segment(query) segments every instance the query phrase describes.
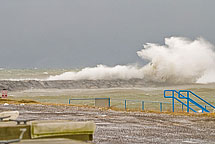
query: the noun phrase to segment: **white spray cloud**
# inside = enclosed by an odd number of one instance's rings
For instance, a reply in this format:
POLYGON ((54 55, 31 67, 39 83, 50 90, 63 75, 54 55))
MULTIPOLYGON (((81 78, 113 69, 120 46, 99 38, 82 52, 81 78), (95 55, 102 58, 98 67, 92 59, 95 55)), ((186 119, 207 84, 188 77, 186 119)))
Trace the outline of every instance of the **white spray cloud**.
POLYGON ((215 82, 215 57, 214 46, 202 38, 197 39, 192 41, 185 38, 178 37, 165 38, 165 45, 161 45, 150 43, 145 44, 143 49, 137 52, 138 56, 145 60, 149 60, 148 64, 142 67, 134 66, 131 65, 127 66, 118 65, 114 67, 110 67, 102 65, 98 65, 97 67, 88 67, 81 70, 77 72, 67 72, 60 75, 54 76, 50 76, 48 80, 78 80, 83 79, 94 80, 103 79, 107 80, 118 79, 127 79, 138 78, 142 79, 146 81, 156 82, 177 83, 186 83, 201 82, 199 83, 215 82))
MULTIPOLYGON (((138 56, 142 57, 144 59, 148 59, 152 63, 145 66, 144 75, 147 79, 158 82, 182 83, 186 83, 197 82, 199 79, 207 74, 215 64, 215 54, 213 50, 215 48, 211 44, 202 38, 192 41, 185 38, 177 37, 165 38, 165 45, 159 46, 161 45, 151 44, 149 43, 145 45, 143 50, 137 52, 138 56)), ((198 81, 200 82, 204 80, 198 81)))
POLYGON ((83 79, 94 80, 103 79, 107 80, 120 79, 125 79, 138 78, 142 79, 143 77, 143 68, 139 68, 136 66, 124 66, 118 65, 114 67, 110 67, 102 65, 97 65, 97 67, 90 68, 90 67, 85 68, 78 72, 66 72, 60 75, 54 76, 50 76, 49 80, 79 80, 83 79))

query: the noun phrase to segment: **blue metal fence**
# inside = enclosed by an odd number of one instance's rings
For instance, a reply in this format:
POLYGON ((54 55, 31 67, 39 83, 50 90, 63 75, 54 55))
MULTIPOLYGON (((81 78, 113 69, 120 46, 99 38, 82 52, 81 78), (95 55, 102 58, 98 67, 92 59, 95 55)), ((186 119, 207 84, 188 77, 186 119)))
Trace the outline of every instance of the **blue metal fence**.
POLYGON ((184 111, 184 106, 186 109, 188 113, 191 109, 193 112, 197 112, 197 110, 193 108, 195 106, 201 110, 203 112, 210 112, 209 109, 210 108, 215 109, 215 106, 214 106, 194 93, 192 91, 186 90, 182 90, 178 91, 174 90, 164 90, 164 98, 171 98, 172 102, 151 101, 140 100, 126 99, 104 98, 75 98, 69 99, 69 104, 76 104, 78 103, 74 101, 80 101, 83 103, 84 101, 88 102, 87 105, 95 105, 95 101, 98 99, 108 99, 109 101, 108 107, 117 107, 125 110, 132 109, 136 109, 138 108, 140 110, 153 110, 154 107, 157 107, 156 111, 157 110, 158 110, 161 112, 166 110, 163 109, 168 108, 166 111, 170 111, 171 108, 173 113, 174 112, 177 106, 179 111, 184 111), (189 97, 192 95, 199 99, 200 101, 204 103, 204 104, 201 105, 189 97), (172 94, 171 95, 167 95, 168 92, 172 94), (186 93, 186 95, 183 94, 186 93), (180 107, 181 105, 181 109, 180 107))
MULTIPOLYGON (((137 109, 137 108, 143 111, 147 109, 146 104, 153 105, 153 106, 157 105, 159 107, 159 111, 162 112, 164 109, 164 104, 166 104, 170 106, 171 106, 171 102, 167 102, 153 101, 136 100, 130 99, 122 99, 106 98, 73 98, 69 99, 69 104, 76 104, 78 103, 74 101, 83 101, 81 102, 85 101, 88 102, 89 105, 89 100, 94 102, 97 99, 109 99, 109 107, 115 107, 115 105, 121 106, 121 108, 125 109, 123 110, 133 109, 137 109), (134 102, 135 104, 135 106, 131 107, 131 103, 130 105, 129 102, 134 102), (113 102, 114 100, 115 102, 115 103, 113 102)), ((183 111, 183 106, 182 109, 183 111)), ((153 109, 148 109, 151 110, 153 109)), ((178 103, 177 105, 179 105, 178 103)), ((148 107, 150 107, 149 105, 148 107)))
POLYGON ((182 110, 183 112, 183 107, 185 106, 187 107, 187 111, 188 113, 190 109, 191 110, 194 112, 198 112, 196 110, 191 107, 191 106, 195 106, 201 109, 202 113, 205 112, 211 112, 207 109, 207 105, 208 106, 214 109, 215 109, 215 106, 214 106, 202 98, 191 91, 189 90, 178 90, 180 91, 172 90, 164 90, 164 98, 172 98, 172 110, 174 113, 175 109, 175 100, 182 104, 182 110), (201 104, 193 100, 190 96, 190 94, 195 97, 203 103, 205 103, 205 105, 201 105, 201 104), (187 100, 186 104, 179 99, 183 99, 187 100), (168 97, 167 92, 171 92, 171 95, 169 96, 168 97), (183 93, 187 94, 185 95, 181 94, 183 93), (175 95, 176 93, 176 97, 175 95))

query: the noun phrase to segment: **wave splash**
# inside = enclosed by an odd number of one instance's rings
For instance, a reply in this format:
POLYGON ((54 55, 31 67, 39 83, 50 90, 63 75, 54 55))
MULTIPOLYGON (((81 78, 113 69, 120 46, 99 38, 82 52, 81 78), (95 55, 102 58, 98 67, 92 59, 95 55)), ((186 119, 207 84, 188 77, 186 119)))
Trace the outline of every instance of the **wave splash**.
POLYGON ((102 79, 107 80, 120 79, 124 79, 126 80, 134 78, 138 78, 142 79, 144 77, 143 72, 144 69, 143 68, 139 68, 136 66, 126 66, 118 65, 114 67, 110 67, 103 65, 98 65, 95 67, 91 68, 89 67, 85 68, 78 72, 66 72, 60 75, 55 76, 51 76, 50 75, 49 80, 85 80, 83 79, 90 80, 97 80, 102 79))
POLYGON ((91 80, 98 80, 105 79, 103 80, 124 79, 128 80, 131 79, 136 78, 151 82, 164 83, 172 83, 176 84, 183 83, 202 83, 215 82, 215 50, 213 45, 207 41, 202 38, 199 38, 195 40, 190 40, 186 38, 182 37, 171 37, 169 38, 165 38, 165 44, 161 45, 152 43, 147 43, 143 45, 143 49, 137 52, 137 55, 144 60, 150 61, 145 66, 141 67, 134 65, 118 65, 114 67, 110 67, 103 65, 99 65, 95 67, 88 67, 81 70, 77 72, 66 72, 62 74, 54 76, 50 76, 47 80, 84 80, 82 79, 91 80))

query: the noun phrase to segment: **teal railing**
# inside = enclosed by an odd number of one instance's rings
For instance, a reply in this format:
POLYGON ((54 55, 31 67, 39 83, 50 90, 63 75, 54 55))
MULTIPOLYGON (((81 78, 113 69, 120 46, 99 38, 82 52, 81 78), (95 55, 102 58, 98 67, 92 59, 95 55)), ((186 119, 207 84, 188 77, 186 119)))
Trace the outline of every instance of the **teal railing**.
POLYGON ((193 112, 197 112, 196 110, 191 107, 192 106, 196 106, 201 109, 202 112, 211 112, 205 107, 208 106, 214 109, 215 109, 215 106, 214 106, 199 96, 193 92, 189 90, 178 90, 180 91, 172 90, 164 90, 164 98, 172 98, 172 110, 174 113, 175 107, 175 100, 182 104, 182 109, 184 105, 185 106, 187 107, 187 111, 188 113, 191 109, 193 112), (198 99, 200 101, 206 105, 202 105, 194 100, 195 99, 193 99, 189 96, 192 95, 198 99), (179 99, 185 99, 188 101, 185 103, 183 102, 179 99), (171 95, 169 96, 166 94, 169 92, 171 92, 171 95), (185 95, 181 93, 185 93, 187 95, 185 95))

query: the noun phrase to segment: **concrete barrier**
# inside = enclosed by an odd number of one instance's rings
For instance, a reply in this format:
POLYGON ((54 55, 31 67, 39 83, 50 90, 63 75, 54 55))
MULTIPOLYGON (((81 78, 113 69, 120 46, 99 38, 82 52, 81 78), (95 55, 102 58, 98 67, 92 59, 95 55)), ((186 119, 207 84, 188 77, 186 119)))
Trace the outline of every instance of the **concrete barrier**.
POLYGON ((10 121, 6 122, 1 122, 0 125, 0 141, 3 140, 8 140, 15 139, 19 138, 20 134, 20 129, 24 128, 27 130, 26 131, 23 136, 23 139, 30 139, 51 138, 65 138, 77 140, 86 141, 92 141, 93 139, 93 134, 95 130, 96 126, 94 122, 86 121, 88 122, 77 122, 66 120, 47 121, 43 120, 44 121, 37 121, 27 122, 29 123, 25 125, 23 124, 19 125, 15 122, 10 121))

